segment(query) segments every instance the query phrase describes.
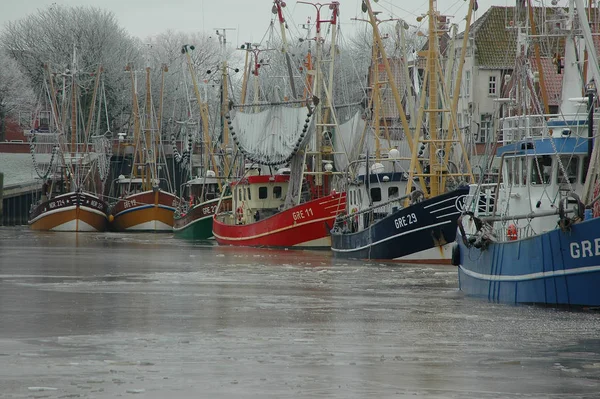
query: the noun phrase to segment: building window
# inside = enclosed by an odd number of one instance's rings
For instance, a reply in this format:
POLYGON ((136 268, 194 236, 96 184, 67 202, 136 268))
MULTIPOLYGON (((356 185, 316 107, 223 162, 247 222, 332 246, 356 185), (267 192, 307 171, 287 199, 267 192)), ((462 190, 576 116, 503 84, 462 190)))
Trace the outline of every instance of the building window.
POLYGON ((261 188, 260 186, 258 191, 259 199, 266 199, 268 196, 268 191, 267 187, 263 186, 261 188))
POLYGON ((497 92, 496 80, 496 76, 491 76, 489 77, 488 94, 491 96, 496 96, 497 92))
POLYGON ((492 118, 490 114, 481 114, 480 121, 479 132, 477 141, 481 143, 486 143, 491 139, 492 129, 492 118))
POLYGON ((471 79, 471 75, 470 71, 466 71, 465 74, 465 96, 470 96, 470 89, 471 79))

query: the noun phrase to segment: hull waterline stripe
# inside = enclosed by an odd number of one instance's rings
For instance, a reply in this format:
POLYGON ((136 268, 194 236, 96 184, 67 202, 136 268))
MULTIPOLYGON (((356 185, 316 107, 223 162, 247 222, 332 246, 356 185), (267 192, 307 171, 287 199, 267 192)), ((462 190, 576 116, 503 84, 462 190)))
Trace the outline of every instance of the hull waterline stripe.
POLYGON ((459 211, 450 213, 440 216, 436 216, 436 219, 441 219, 451 216, 459 214, 461 214, 461 211, 459 211))
POLYGON ((444 207, 434 210, 430 211, 431 214, 443 211, 448 209, 455 208, 455 206, 454 204, 449 206, 444 207))
POLYGON ((210 218, 212 219, 214 215, 209 215, 196 219, 189 223, 184 225, 183 226, 179 228, 173 227, 173 231, 180 231, 185 229, 203 220, 210 218))
POLYGON ((600 265, 596 266, 592 266, 546 272, 539 272, 520 275, 511 275, 509 276, 484 274, 468 270, 461 265, 459 267, 462 272, 468 276, 482 280, 503 282, 501 281, 510 282, 532 280, 579 274, 594 272, 600 271, 600 265))
POLYGON ((426 209, 432 207, 450 200, 455 200, 460 196, 455 196, 448 198, 444 200, 438 202, 425 206, 424 205, 424 209, 426 209))
MULTIPOLYGON (((65 212, 70 211, 76 209, 77 205, 70 205, 72 206, 63 207, 56 209, 44 212, 39 215, 35 218, 29 221, 29 224, 33 223, 42 218, 52 214, 65 212)), ((107 218, 106 214, 96 209, 85 206, 80 205, 78 209, 83 210, 103 216, 107 218)))
POLYGON ((446 224, 451 223, 451 221, 445 221, 438 223, 432 224, 401 233, 394 235, 378 241, 361 247, 349 249, 344 249, 330 248, 335 252, 354 252, 362 250, 368 248, 404 235, 410 234, 421 230, 446 224))
POLYGON ((115 217, 120 216, 127 213, 144 209, 152 208, 155 207, 175 212, 175 208, 163 205, 159 205, 149 204, 151 205, 146 205, 138 206, 125 210, 122 211, 113 216, 115 217))
MULTIPOLYGON (((213 235, 217 238, 225 240, 238 241, 249 240, 266 236, 270 235, 291 229, 318 222, 326 221, 332 219, 332 215, 327 217, 321 218, 301 223, 298 223, 294 225, 290 225, 279 229, 273 230, 263 233, 252 236, 242 237, 227 237, 221 236, 217 234, 213 231, 213 235)), ((230 224, 225 226, 231 226, 230 224)), ((243 224, 238 226, 244 226, 243 224)))

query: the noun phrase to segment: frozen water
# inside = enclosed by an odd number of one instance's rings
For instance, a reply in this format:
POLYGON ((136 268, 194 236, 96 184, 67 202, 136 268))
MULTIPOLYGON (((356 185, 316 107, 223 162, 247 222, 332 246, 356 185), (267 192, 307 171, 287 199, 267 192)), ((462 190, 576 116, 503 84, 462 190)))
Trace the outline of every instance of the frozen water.
POLYGON ((594 398, 600 391, 600 316, 597 312, 495 304, 465 297, 457 290, 457 275, 452 267, 410 266, 390 263, 334 260, 328 251, 290 251, 221 247, 176 240, 169 234, 96 234, 36 233, 23 228, 0 228, 0 398, 103 398, 126 397, 161 398, 397 398, 594 398))

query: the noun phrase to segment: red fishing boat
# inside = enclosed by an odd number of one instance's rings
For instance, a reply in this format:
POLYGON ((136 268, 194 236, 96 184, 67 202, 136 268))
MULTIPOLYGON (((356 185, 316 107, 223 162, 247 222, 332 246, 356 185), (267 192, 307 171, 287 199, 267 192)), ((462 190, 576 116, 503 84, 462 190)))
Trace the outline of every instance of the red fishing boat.
MULTIPOLYGON (((322 23, 331 23, 331 40, 335 42, 339 2, 313 4, 319 16, 322 7, 332 14, 330 19, 319 17, 316 26, 316 63, 312 63, 311 48, 307 47, 306 62, 305 92, 298 93, 294 85, 294 77, 285 39, 285 22, 282 11, 286 2, 275 0, 273 9, 277 12, 283 37, 282 53, 288 66, 291 97, 281 95, 281 88, 273 85, 274 79, 259 79, 259 71, 263 62, 262 50, 255 44, 245 47, 253 58, 254 99, 251 104, 244 104, 245 98, 244 89, 240 105, 231 104, 229 112, 225 115, 231 136, 245 162, 243 177, 233 182, 223 192, 223 196, 232 194, 232 210, 226 210, 220 205, 213 219, 213 234, 219 244, 243 246, 325 248, 331 248, 330 232, 338 215, 346 209, 346 194, 335 190, 343 176, 335 168, 334 161, 333 138, 339 126, 332 98, 335 50, 324 56, 321 28, 322 23), (327 80, 322 73, 324 68, 330 68, 327 80), (261 82, 265 87, 258 89, 261 82)), ((243 88, 248 83, 244 79, 243 88)))
POLYGON ((230 211, 217 214, 213 221, 213 234, 219 244, 243 246, 278 247, 328 248, 331 246, 330 231, 338 214, 346 208, 346 194, 333 192, 329 195, 302 203, 280 211, 279 207, 283 205, 285 192, 289 183, 289 174, 270 175, 250 176, 232 184, 234 208, 230 211))

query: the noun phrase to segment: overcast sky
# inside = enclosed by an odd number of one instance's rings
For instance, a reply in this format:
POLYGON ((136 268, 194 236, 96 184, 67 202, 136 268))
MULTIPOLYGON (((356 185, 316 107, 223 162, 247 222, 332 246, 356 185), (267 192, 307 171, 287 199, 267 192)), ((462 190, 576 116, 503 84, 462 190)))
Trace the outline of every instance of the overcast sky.
MULTIPOLYGON (((260 42, 267 31, 272 17, 271 10, 273 0, 87 0, 0 0, 0 28, 8 22, 20 19, 39 9, 44 9, 55 3, 67 6, 91 6, 112 11, 122 26, 135 36, 143 38, 168 30, 191 32, 197 31, 214 32, 215 28, 233 28, 227 32, 227 42, 238 45, 244 42, 260 42)), ((377 4, 373 3, 373 9, 381 11, 380 18, 404 18, 409 24, 417 25, 416 16, 427 11, 428 0, 380 0, 377 4)), ((340 19, 342 32, 349 36, 357 29, 364 29, 364 23, 350 20, 353 18, 365 18, 360 9, 361 0, 340 0, 340 19)), ((308 17, 315 21, 316 12, 313 6, 289 0, 286 9, 288 23, 293 34, 299 32, 299 25, 306 22, 308 17)), ((467 12, 467 0, 438 0, 438 8, 443 14, 456 16, 453 21, 462 20, 467 12)), ((475 16, 481 16, 492 4, 501 6, 514 5, 515 0, 478 0, 479 9, 475 16)), ((330 16, 325 7, 321 19, 330 16)))

